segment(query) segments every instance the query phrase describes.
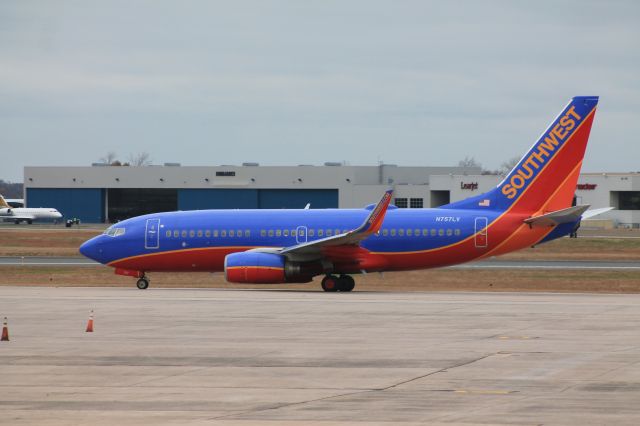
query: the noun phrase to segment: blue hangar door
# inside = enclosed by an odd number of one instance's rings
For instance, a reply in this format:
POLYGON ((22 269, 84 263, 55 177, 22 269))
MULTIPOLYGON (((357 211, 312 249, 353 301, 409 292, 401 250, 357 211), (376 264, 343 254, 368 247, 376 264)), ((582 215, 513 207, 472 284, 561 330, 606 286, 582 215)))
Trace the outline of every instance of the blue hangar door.
POLYGON ((258 200, 259 209, 303 209, 309 202, 312 209, 333 208, 338 208, 338 189, 259 189, 258 200))

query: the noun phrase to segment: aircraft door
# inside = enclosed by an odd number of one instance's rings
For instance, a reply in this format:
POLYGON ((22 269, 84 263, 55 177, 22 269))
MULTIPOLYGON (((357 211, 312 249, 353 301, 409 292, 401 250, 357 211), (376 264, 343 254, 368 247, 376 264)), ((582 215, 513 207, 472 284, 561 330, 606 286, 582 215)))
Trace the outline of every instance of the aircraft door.
POLYGON ((296 229, 296 242, 299 244, 307 242, 307 227, 305 226, 298 226, 296 229))
POLYGON ((159 227, 160 219, 147 219, 146 223, 145 238, 145 249, 159 249, 159 227))
POLYGON ((476 217, 475 220, 475 248, 486 248, 488 245, 488 238, 487 231, 488 221, 486 217, 476 217))

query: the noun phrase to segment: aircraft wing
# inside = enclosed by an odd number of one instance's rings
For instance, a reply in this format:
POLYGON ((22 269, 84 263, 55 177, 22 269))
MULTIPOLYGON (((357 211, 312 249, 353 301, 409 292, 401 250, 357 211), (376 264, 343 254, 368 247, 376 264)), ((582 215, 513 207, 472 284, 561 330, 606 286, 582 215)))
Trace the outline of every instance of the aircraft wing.
POLYGON ((588 205, 579 205, 541 215, 528 218, 523 221, 531 227, 549 227, 565 223, 575 222, 575 221, 580 219, 585 211, 591 206, 588 205))
POLYGON ((393 190, 387 190, 383 196, 360 227, 354 230, 344 233, 279 249, 275 250, 271 250, 253 249, 259 251, 267 251, 274 252, 291 257, 322 257, 323 250, 329 247, 344 246, 356 246, 363 240, 379 231, 382 225, 386 212, 391 200, 393 190))

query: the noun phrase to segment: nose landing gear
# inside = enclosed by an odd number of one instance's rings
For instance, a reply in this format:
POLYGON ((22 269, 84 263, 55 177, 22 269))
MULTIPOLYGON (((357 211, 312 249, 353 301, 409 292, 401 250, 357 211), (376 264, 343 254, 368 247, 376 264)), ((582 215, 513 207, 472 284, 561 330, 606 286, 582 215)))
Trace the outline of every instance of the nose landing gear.
POLYGON ((332 275, 328 275, 323 278, 321 283, 322 287, 325 292, 334 292, 338 291, 345 292, 349 292, 353 290, 355 286, 355 281, 351 276, 347 275, 342 275, 339 277, 332 275))
POLYGON ((136 284, 137 288, 141 290, 144 290, 148 288, 149 284, 149 279, 144 275, 140 278, 139 278, 136 284))

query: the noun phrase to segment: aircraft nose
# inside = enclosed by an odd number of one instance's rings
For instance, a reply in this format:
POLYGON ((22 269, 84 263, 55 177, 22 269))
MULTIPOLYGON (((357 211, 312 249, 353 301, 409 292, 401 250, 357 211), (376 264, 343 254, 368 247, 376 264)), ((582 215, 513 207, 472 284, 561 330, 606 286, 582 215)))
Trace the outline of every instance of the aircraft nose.
POLYGON ((87 241, 82 244, 79 249, 80 253, 86 257, 96 261, 100 262, 100 259, 102 251, 100 247, 99 237, 95 237, 87 241))

